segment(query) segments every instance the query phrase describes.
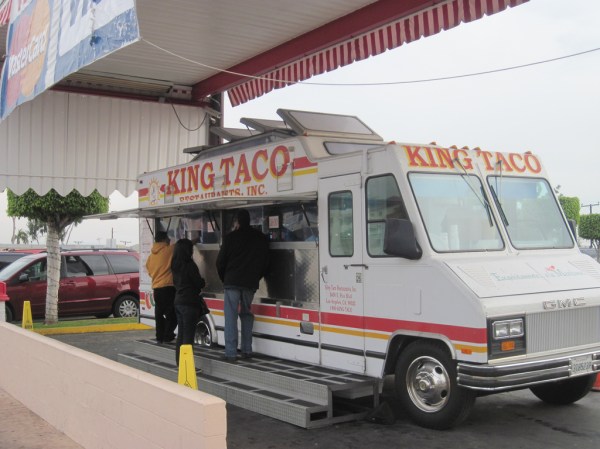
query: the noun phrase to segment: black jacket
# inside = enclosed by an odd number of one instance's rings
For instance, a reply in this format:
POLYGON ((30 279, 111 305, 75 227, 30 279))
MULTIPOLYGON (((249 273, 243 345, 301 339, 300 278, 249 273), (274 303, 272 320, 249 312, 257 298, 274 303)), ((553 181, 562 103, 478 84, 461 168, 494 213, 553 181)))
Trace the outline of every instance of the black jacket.
POLYGON ((175 304, 196 306, 200 309, 201 305, 200 294, 202 289, 205 285, 205 281, 201 276, 197 266, 191 259, 177 270, 173 270, 173 281, 176 289, 175 304))
POLYGON ((247 288, 255 291, 258 289, 260 279, 267 273, 268 265, 268 242, 265 236, 260 232, 250 227, 246 227, 234 231, 224 237, 223 242, 217 258, 216 265, 219 276, 225 287, 238 287, 247 288))

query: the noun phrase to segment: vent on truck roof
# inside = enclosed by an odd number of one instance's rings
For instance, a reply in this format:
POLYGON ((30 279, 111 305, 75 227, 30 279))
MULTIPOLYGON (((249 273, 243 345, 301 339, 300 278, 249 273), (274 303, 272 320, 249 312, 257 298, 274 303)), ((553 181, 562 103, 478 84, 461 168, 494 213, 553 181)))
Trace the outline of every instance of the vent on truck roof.
POLYGON ((248 129, 221 127, 215 126, 210 128, 210 132, 230 142, 237 140, 243 139, 258 134, 258 132, 248 129))
POLYGON ((278 109, 277 112, 291 128, 294 131, 299 135, 344 138, 348 138, 380 142, 384 140, 356 116, 303 111, 284 109, 278 109))
POLYGON ((190 154, 197 154, 205 150, 213 147, 213 145, 201 145, 199 146, 184 148, 183 153, 190 154))
POLYGON ((241 123, 260 132, 265 132, 277 130, 282 130, 286 131, 290 129, 283 120, 273 120, 263 119, 249 118, 245 117, 240 119, 241 123))

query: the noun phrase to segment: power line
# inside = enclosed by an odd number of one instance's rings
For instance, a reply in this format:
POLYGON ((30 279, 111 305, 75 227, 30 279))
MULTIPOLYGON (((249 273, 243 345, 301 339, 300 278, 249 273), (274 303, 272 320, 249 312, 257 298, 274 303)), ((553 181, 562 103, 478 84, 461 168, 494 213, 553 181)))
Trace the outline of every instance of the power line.
POLYGON ((218 72, 230 74, 250 79, 261 80, 291 84, 297 84, 323 86, 343 87, 376 86, 411 84, 432 82, 486 75, 519 69, 554 62, 595 52, 600 50, 600 47, 593 48, 588 50, 534 62, 484 71, 455 75, 413 80, 382 82, 358 83, 330 83, 303 81, 296 81, 284 79, 269 78, 260 76, 256 76, 228 70, 208 65, 182 56, 161 47, 145 39, 141 40, 161 51, 190 63, 214 70, 218 72))

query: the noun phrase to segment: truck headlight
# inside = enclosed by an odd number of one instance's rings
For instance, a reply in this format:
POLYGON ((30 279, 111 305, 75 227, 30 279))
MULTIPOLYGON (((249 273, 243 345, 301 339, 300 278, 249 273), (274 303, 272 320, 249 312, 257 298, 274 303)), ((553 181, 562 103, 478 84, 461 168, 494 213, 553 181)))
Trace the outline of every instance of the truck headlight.
POLYGON ((520 337, 524 335, 524 329, 523 318, 518 319, 498 321, 492 322, 493 338, 496 340, 506 339, 509 338, 520 337))
POLYGON ((523 354, 526 352, 525 341, 525 326, 523 317, 506 317, 502 318, 488 319, 488 351, 490 358, 502 357, 523 354))

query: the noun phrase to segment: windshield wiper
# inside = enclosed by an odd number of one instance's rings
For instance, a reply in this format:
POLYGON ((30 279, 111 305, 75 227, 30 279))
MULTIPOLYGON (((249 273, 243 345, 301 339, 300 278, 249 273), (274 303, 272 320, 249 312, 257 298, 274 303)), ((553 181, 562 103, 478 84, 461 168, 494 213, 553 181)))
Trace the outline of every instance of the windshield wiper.
MULTIPOLYGON (((490 227, 493 227, 493 220, 491 210, 491 208, 488 201, 486 199, 484 206, 487 214, 490 227)), ((483 186, 480 186, 480 189, 482 197, 485 199, 485 196, 483 186)))
POLYGON ((499 211, 502 220, 505 226, 508 227, 509 223, 506 216, 504 211, 493 186, 491 184, 490 186, 490 190, 495 203, 499 211))
POLYGON ((485 209, 488 216, 490 227, 493 227, 493 221, 491 213, 491 208, 489 203, 486 197, 482 185, 480 188, 481 198, 476 190, 467 178, 469 177, 464 167, 458 158, 453 160, 460 166, 464 173, 459 173, 461 177, 468 186, 485 209))

